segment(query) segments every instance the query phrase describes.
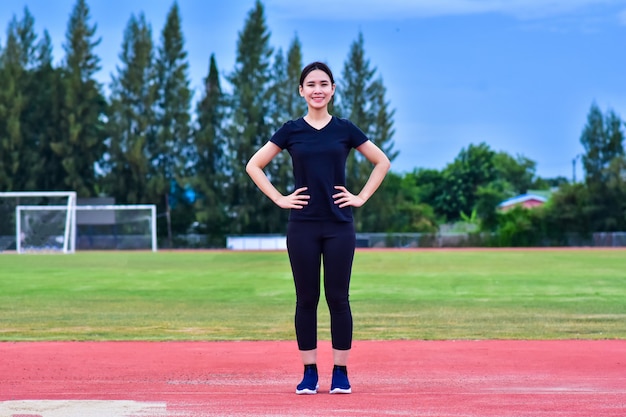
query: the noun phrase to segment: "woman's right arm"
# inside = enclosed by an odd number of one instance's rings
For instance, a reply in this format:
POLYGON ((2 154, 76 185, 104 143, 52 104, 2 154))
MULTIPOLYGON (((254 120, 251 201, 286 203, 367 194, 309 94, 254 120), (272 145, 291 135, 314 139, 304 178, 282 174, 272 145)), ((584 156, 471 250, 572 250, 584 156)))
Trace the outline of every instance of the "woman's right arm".
POLYGON ((302 209, 307 203, 309 196, 302 194, 307 188, 303 187, 296 190, 291 194, 285 196, 280 193, 269 180, 263 170, 271 161, 271 160, 281 152, 281 148, 272 142, 267 142, 264 146, 259 149, 251 158, 246 166, 246 171, 252 180, 263 193, 281 208, 290 209, 302 209))

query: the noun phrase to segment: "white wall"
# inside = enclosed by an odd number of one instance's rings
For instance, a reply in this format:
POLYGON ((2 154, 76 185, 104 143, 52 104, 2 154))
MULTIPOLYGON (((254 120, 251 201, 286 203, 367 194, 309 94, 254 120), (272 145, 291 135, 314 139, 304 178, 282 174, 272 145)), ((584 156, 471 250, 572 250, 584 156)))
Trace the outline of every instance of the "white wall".
POLYGON ((228 236, 226 244, 227 248, 233 250, 286 250, 286 236, 228 236))

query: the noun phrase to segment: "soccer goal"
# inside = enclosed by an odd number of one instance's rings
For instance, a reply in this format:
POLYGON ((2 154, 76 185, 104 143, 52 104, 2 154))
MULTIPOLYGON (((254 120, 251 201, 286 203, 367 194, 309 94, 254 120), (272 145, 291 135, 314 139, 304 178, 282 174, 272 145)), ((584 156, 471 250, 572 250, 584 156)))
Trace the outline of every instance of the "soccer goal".
POLYGON ((122 250, 129 249, 157 250, 156 205, 117 205, 113 204, 91 205, 77 205, 77 197, 75 192, 0 192, 0 251, 68 253, 73 253, 77 250, 104 249, 122 250))
POLYGON ((146 250, 157 251, 157 238, 156 205, 140 204, 136 205, 76 205, 76 244, 78 250, 146 250))
POLYGON ((70 253, 75 252, 75 218, 76 192, 70 191, 46 192, 28 191, 30 192, 0 192, 0 251, 7 250, 14 250, 21 252, 23 247, 31 247, 43 251, 70 253), (38 215, 29 217, 27 225, 20 224, 19 206, 38 207, 38 215))
MULTIPOLYGON (((72 220, 74 232, 70 239, 75 250, 148 250, 157 251, 156 217, 156 205, 76 205, 73 209, 75 213, 72 220)), ((40 237, 41 224, 47 224, 48 213, 65 211, 65 206, 27 206, 21 205, 16 207, 17 227, 16 234, 22 238, 18 241, 17 251, 21 253, 45 250, 49 250, 50 242, 40 237)))

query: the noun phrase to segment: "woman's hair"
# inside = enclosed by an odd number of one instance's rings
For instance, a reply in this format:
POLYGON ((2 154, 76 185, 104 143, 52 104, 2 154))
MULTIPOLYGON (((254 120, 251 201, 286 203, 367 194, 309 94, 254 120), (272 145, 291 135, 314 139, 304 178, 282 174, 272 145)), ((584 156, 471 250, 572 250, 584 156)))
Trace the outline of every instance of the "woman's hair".
POLYGON ((320 70, 326 73, 330 77, 331 84, 335 84, 334 78, 332 72, 329 67, 325 63, 319 62, 313 62, 304 67, 301 73, 299 84, 302 87, 305 79, 312 71, 316 70, 320 70))

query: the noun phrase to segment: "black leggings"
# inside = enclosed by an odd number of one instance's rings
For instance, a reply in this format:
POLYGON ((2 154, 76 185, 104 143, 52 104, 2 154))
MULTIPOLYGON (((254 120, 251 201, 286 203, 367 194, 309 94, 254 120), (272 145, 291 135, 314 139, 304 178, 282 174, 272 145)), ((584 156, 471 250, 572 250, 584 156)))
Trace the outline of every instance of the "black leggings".
POLYGON ((287 246, 296 289, 296 301, 295 324, 297 342, 300 350, 311 350, 317 348, 317 308, 320 296, 320 265, 323 258, 324 272, 324 291, 330 313, 332 346, 336 350, 346 350, 351 349, 353 324, 349 300, 349 286, 355 247, 355 231, 353 223, 339 222, 289 222, 287 229, 287 246))

